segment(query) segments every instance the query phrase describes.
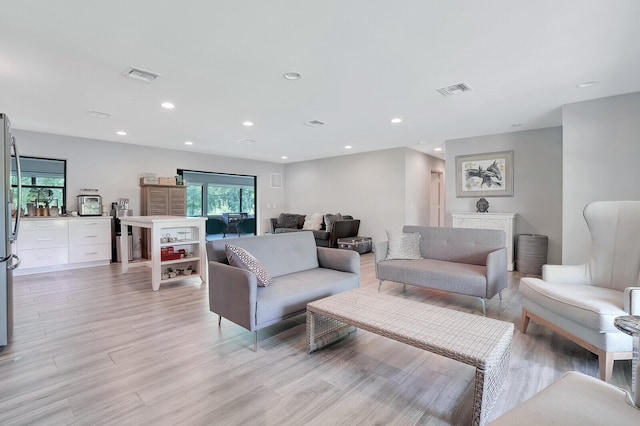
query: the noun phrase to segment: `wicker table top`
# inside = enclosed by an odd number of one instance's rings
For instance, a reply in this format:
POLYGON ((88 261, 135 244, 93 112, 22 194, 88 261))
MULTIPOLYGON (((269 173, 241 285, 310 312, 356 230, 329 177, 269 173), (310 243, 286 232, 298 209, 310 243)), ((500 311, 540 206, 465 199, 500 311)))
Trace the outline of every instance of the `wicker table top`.
POLYGON ((360 289, 355 289, 309 303, 308 310, 346 322, 356 327, 374 332, 431 352, 441 354, 481 369, 486 369, 488 363, 494 362, 496 353, 510 344, 514 326, 511 323, 427 304, 381 293, 360 289))

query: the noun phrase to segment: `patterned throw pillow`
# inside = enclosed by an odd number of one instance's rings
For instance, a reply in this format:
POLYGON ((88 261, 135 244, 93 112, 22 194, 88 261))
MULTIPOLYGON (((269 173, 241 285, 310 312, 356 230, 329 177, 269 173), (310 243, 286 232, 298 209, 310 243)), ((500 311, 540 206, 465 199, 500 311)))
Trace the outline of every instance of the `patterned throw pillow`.
POLYGON ((420 248, 421 235, 419 232, 413 233, 394 233, 386 231, 388 239, 388 248, 386 260, 397 259, 422 259, 420 248))
POLYGON ((323 215, 320 213, 312 213, 314 214, 307 215, 304 222, 302 229, 307 230, 320 230, 322 226, 323 219, 323 215))
POLYGON ((244 269, 252 272, 256 275, 258 286, 266 287, 272 282, 272 277, 263 265, 252 255, 244 249, 234 245, 229 244, 225 244, 225 250, 228 261, 230 265, 244 269))
POLYGON ((335 214, 325 214, 324 218, 326 229, 327 232, 331 232, 333 227, 333 223, 336 221, 342 220, 342 215, 339 213, 335 214))

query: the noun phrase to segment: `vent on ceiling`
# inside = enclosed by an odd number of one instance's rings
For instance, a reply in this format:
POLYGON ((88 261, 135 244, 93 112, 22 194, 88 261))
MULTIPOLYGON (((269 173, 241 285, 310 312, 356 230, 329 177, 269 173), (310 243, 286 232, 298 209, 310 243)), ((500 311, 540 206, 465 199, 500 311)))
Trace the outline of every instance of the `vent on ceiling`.
POLYGON ((151 83, 160 76, 159 74, 137 68, 131 67, 124 74, 125 77, 140 81, 142 81, 147 83, 151 83))
POLYGON ((325 125, 325 123, 321 121, 317 120, 311 120, 302 124, 311 127, 317 127, 325 125))
POLYGON ((91 110, 86 113, 90 116, 90 117, 102 119, 107 119, 109 118, 111 114, 103 112, 92 110, 91 110))
POLYGON ((244 138, 239 140, 238 139, 237 143, 246 144, 250 145, 256 142, 254 141, 256 140, 244 138))
POLYGON ((465 83, 459 83, 452 85, 437 89, 437 92, 446 97, 459 94, 473 90, 468 84, 465 83))

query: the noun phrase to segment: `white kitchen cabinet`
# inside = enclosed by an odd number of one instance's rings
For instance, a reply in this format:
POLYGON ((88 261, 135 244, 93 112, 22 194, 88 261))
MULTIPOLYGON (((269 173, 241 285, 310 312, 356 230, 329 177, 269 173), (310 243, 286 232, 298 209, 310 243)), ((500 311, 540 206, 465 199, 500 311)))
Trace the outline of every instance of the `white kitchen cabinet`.
POLYGON ((16 247, 16 251, 21 261, 20 266, 14 271, 15 275, 24 275, 93 266, 109 264, 111 257, 111 217, 39 217, 37 218, 22 218, 16 247))
POLYGON ((69 263, 93 262, 111 258, 111 220, 103 220, 103 216, 94 218, 80 218, 69 221, 69 263))

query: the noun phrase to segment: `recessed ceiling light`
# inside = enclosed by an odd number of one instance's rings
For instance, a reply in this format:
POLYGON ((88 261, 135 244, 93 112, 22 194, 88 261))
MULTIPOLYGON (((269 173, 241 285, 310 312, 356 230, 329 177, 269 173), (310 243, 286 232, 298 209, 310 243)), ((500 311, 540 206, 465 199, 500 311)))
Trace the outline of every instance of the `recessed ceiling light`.
POLYGON ((592 86, 598 83, 597 81, 588 81, 577 85, 576 87, 579 88, 584 88, 592 86))
POLYGON ((348 149, 352 149, 352 146, 351 145, 347 145, 343 148, 348 149))
POLYGON ((301 78, 301 74, 296 72, 287 72, 283 74, 283 77, 288 80, 297 80, 301 78))
POLYGON ((433 151, 435 151, 439 152, 443 150, 441 147, 437 147, 433 149, 435 150, 433 151))
POLYGON ((169 102, 164 102, 160 105, 164 108, 167 109, 174 109, 175 107, 175 105, 173 103, 169 102))
POLYGON ((242 124, 243 126, 250 127, 254 125, 255 124, 251 121, 244 121, 242 124))
POLYGON ((117 131, 116 134, 122 136, 126 136, 127 134, 127 132, 123 131, 117 131))
POLYGON ((402 122, 402 119, 398 117, 396 117, 389 120, 394 124, 398 124, 402 122))
POLYGON ((280 158, 284 160, 288 159, 288 156, 283 156, 280 158))
POLYGON ((193 142, 191 141, 185 141, 184 144, 187 145, 193 145, 193 142))

